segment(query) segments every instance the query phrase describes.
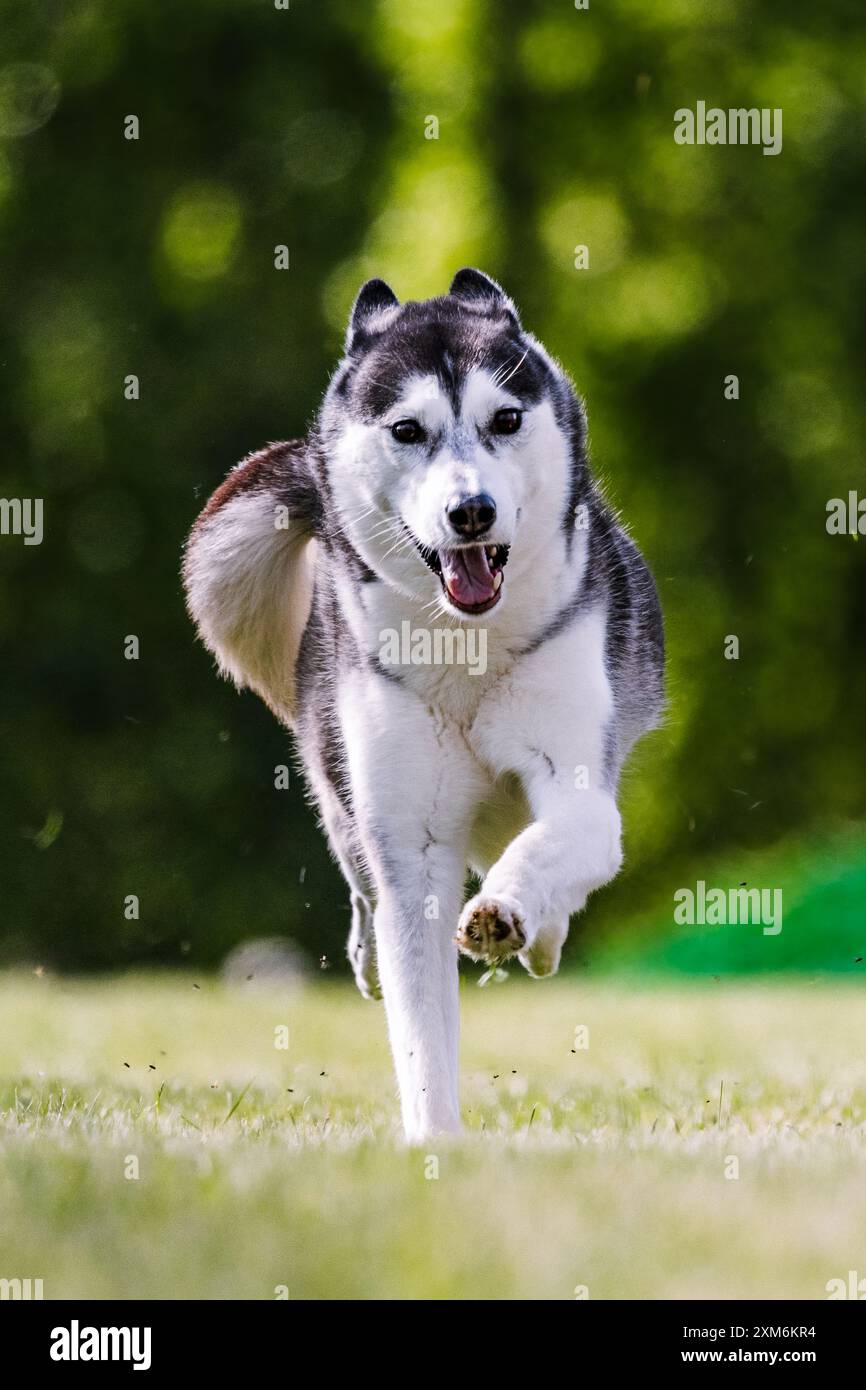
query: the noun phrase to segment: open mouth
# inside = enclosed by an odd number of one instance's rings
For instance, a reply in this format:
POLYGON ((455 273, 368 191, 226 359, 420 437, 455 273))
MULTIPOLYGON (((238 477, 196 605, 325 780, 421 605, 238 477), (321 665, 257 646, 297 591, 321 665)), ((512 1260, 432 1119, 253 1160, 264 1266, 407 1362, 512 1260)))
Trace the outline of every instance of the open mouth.
POLYGON ((505 545, 469 545, 453 548, 431 549, 416 542, 422 557, 429 568, 439 577, 448 599, 456 608, 468 614, 480 614, 491 610, 500 600, 503 582, 503 570, 509 557, 509 547, 505 545))

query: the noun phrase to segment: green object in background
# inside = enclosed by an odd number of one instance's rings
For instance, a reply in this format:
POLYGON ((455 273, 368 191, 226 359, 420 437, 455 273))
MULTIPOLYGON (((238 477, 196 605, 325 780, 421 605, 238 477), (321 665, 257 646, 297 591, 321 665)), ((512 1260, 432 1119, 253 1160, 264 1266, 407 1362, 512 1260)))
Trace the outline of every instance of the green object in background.
POLYGON ((783 971, 839 972, 866 975, 866 864, 854 865, 838 879, 813 887, 785 918, 783 929, 771 948, 767 946, 759 928, 751 924, 719 927, 699 936, 661 938, 654 952, 648 952, 639 962, 650 968, 653 964, 678 972, 701 974, 732 974, 783 971))
MULTIPOLYGON (((729 922, 719 925, 675 925, 672 908, 666 914, 658 907, 614 938, 603 939, 590 959, 593 969, 635 973, 656 972, 719 977, 780 972, 866 976, 866 854, 858 836, 849 834, 842 840, 822 838, 809 858, 801 844, 781 855, 768 853, 752 862, 744 887, 764 887, 767 894, 778 893, 781 901, 781 929, 764 931, 761 920, 729 922)), ((710 884, 738 887, 730 862, 719 864, 710 884)))

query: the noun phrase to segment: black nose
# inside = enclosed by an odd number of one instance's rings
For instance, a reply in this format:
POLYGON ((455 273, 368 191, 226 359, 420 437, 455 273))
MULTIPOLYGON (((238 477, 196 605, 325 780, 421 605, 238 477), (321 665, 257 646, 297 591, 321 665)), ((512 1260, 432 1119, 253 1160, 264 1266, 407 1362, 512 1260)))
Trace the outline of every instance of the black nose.
POLYGON ((492 525, 496 516, 496 508, 494 500, 489 494, 483 493, 478 495, 452 498, 446 509, 449 522, 460 535, 471 538, 475 538, 485 533, 492 525))

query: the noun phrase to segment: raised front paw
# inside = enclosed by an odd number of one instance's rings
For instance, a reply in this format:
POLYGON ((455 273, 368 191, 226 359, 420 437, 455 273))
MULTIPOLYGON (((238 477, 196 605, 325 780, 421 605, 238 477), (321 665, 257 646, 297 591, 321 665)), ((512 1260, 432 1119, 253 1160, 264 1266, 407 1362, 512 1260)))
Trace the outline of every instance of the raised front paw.
POLYGON ((461 915, 455 940, 461 952, 477 961, 493 962, 505 959, 518 952, 525 946, 526 936, 521 908, 514 900, 480 894, 471 899, 465 906, 461 915))

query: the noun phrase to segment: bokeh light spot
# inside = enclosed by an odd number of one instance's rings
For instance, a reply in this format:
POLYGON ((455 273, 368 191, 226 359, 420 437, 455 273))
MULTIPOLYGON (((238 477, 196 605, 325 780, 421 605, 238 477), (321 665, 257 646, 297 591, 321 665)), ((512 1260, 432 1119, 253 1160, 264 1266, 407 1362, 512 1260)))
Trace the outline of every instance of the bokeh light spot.
POLYGON ((618 201, 612 195, 596 192, 586 192, 575 196, 571 195, 551 205, 541 214, 540 223, 541 238, 553 260, 563 265, 573 265, 575 245, 586 245, 589 249, 588 273, 602 272, 611 269, 621 261, 627 248, 629 237, 628 222, 618 201))
POLYGON ((52 70, 44 65, 24 63, 13 63, 0 70, 0 138, 14 138, 29 134, 43 126, 52 117, 60 98, 61 86, 52 70))
POLYGON ((521 36, 519 54, 524 73, 531 84, 542 90, 566 90, 583 85, 592 77, 598 65, 601 49, 600 41, 590 26, 581 22, 580 14, 566 18, 545 19, 527 28, 521 36))
POLYGON ((242 211, 239 199, 231 190, 216 184, 196 184, 187 186, 178 193, 168 208, 162 226, 161 243, 164 254, 171 268, 179 275, 196 280, 210 280, 224 275, 231 265, 238 246, 242 225, 242 211))

